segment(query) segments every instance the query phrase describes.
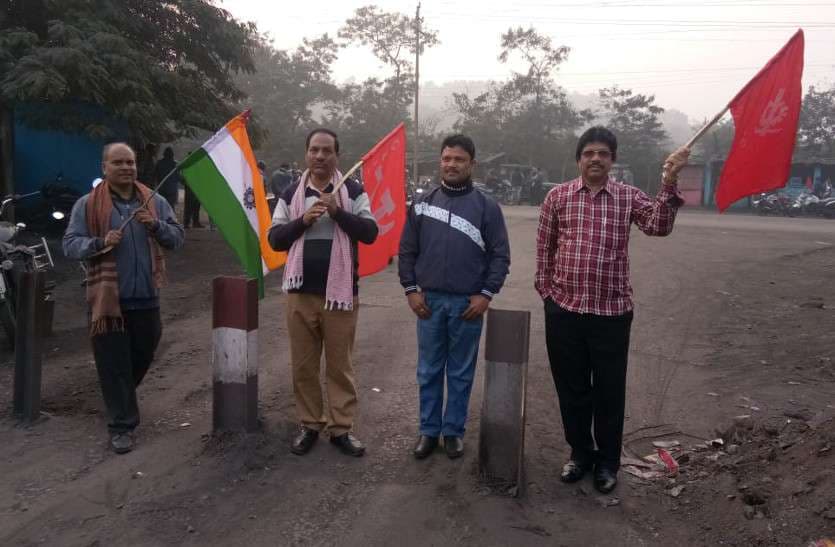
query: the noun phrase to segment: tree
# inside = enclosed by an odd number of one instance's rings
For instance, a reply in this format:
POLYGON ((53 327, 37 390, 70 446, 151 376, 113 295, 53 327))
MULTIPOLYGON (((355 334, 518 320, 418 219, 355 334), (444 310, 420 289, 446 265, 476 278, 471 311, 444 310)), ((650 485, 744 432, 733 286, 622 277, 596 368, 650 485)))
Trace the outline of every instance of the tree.
POLYGON ((244 97, 232 80, 233 73, 253 70, 254 25, 237 22, 227 11, 214 6, 214 0, 136 0, 129 2, 114 2, 107 0, 10 0, 0 23, 0 101, 9 106, 37 106, 19 109, 30 125, 107 136, 112 132, 108 118, 126 126, 135 141, 169 141, 181 135, 193 135, 197 129, 215 130, 235 113, 234 103, 244 97))
MULTIPOLYGON (((339 37, 349 43, 355 43, 370 47, 374 55, 391 70, 390 76, 382 78, 370 78, 359 84, 352 83, 343 87, 343 99, 330 110, 330 123, 340 123, 341 130, 351 133, 353 146, 359 147, 349 153, 349 158, 362 153, 375 144, 385 133, 402 121, 412 122, 408 109, 414 99, 414 84, 415 78, 413 60, 418 51, 418 25, 415 18, 396 12, 386 12, 376 6, 368 5, 355 10, 354 15, 347 20, 339 32, 339 37)), ((420 25, 420 52, 439 43, 437 33, 420 25)))
POLYGON ((492 152, 506 152, 511 156, 548 170, 553 177, 560 177, 574 159, 570 152, 575 130, 591 117, 589 112, 576 110, 568 99, 563 89, 554 82, 553 75, 570 52, 567 46, 554 47, 550 38, 540 35, 534 28, 520 29, 511 28, 501 36, 500 62, 505 63, 518 56, 527 64, 525 72, 513 72, 509 80, 502 83, 492 83, 486 92, 472 98, 466 94, 454 94, 453 103, 460 117, 455 126, 457 130, 471 134, 482 149, 492 152))
POLYGON ((797 142, 797 151, 799 155, 807 157, 832 157, 835 153, 835 86, 827 90, 819 90, 811 85, 803 100, 800 115, 797 142))
POLYGON ((259 125, 266 131, 259 155, 270 167, 291 159, 301 159, 303 135, 314 125, 318 125, 315 112, 328 103, 340 100, 341 95, 331 76, 332 64, 337 59, 338 44, 326 34, 314 39, 304 39, 301 45, 292 51, 276 50, 262 37, 254 55, 255 73, 241 73, 234 82, 248 97, 241 106, 251 107, 259 125))
POLYGON ((657 185, 668 142, 668 136, 659 117, 664 112, 663 108, 655 104, 655 97, 651 95, 636 94, 628 89, 614 87, 599 90, 602 109, 600 116, 615 134, 618 140, 618 163, 628 163, 638 184, 649 191, 657 185))

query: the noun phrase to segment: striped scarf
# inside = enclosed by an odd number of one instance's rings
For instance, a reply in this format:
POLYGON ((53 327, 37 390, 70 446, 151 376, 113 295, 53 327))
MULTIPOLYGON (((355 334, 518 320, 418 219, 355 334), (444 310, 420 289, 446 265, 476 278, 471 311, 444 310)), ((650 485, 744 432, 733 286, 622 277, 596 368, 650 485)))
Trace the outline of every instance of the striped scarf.
MULTIPOLYGON (((115 253, 111 251, 88 260, 86 296, 92 315, 90 336, 111 332, 124 332, 124 320, 121 312, 118 276, 115 253)), ((88 232, 91 237, 104 238, 111 229, 111 217, 113 205, 109 184, 105 182, 93 189, 86 204, 86 219, 88 232)), ((148 242, 152 257, 152 277, 156 288, 160 288, 165 283, 165 264, 162 250, 148 231, 148 242)), ((134 186, 140 200, 143 204, 151 194, 151 190, 137 181, 134 186)), ((147 207, 151 214, 156 218, 157 214, 155 201, 151 198, 147 207)))
MULTIPOLYGON (((349 311, 353 309, 353 258, 351 240, 335 221, 326 289, 325 309, 349 311)), ((284 272, 283 287, 284 291, 299 289, 303 286, 303 263, 304 235, 293 243, 289 251, 284 272)), ((306 190, 310 172, 306 170, 302 175, 289 207, 291 221, 301 217, 305 214, 306 190)), ((343 183, 337 194, 337 206, 344 207, 349 201, 349 195, 346 187, 343 183)), ((332 177, 331 184, 336 185, 342 176, 338 169, 332 177)))

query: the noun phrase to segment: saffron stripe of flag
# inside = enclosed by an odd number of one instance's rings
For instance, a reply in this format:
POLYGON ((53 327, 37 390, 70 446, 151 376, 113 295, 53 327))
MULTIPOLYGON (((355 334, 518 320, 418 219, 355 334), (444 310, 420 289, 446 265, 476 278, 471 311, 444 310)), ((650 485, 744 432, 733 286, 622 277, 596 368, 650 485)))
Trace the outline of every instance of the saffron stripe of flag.
POLYGON ((234 118, 182 163, 181 174, 238 258, 247 275, 258 280, 259 295, 263 296, 263 274, 284 265, 286 254, 273 251, 267 240, 267 234, 271 221, 262 178, 258 170, 246 130, 247 112, 234 118))

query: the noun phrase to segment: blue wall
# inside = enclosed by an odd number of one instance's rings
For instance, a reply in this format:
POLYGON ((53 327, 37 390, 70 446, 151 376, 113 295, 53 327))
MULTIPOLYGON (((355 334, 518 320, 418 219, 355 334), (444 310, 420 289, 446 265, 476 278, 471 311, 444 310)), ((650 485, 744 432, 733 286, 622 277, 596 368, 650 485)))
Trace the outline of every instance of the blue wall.
POLYGON ((97 139, 81 134, 73 134, 29 128, 21 122, 20 117, 16 112, 14 128, 14 191, 20 194, 37 191, 45 184, 54 182, 60 174, 63 178, 63 183, 73 187, 83 194, 89 192, 92 180, 101 175, 101 155, 103 146, 114 139, 97 139))

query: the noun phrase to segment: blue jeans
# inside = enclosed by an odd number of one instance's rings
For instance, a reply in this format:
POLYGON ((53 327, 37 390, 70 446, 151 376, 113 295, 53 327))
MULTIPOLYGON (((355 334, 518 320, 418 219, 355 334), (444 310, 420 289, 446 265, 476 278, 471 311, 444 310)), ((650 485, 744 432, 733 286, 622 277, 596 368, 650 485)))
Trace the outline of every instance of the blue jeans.
POLYGON ((469 296, 465 295, 435 292, 424 292, 425 301, 432 313, 429 319, 417 319, 418 356, 417 377, 420 396, 420 434, 435 437, 440 435, 460 437, 464 435, 469 400, 474 376, 483 321, 482 317, 469 322, 460 317, 469 305, 469 296), (444 376, 446 376, 447 394, 447 407, 443 410, 444 386, 444 376))

